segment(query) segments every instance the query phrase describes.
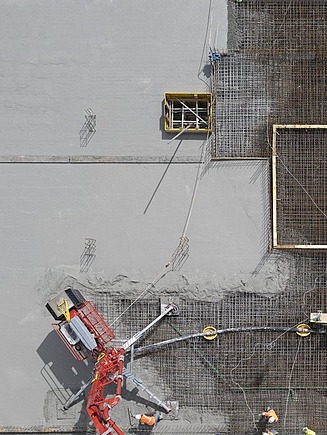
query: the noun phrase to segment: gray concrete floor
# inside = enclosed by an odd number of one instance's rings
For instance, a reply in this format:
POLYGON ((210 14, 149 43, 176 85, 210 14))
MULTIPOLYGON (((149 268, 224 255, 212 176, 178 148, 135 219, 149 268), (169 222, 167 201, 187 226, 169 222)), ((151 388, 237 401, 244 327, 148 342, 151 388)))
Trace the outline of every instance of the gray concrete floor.
MULTIPOLYGON (((227 35, 226 0, 201 1, 195 0, 86 1, 82 0, 56 1, 27 0, 0 2, 1 122, 1 156, 43 155, 172 156, 178 142, 167 143, 171 137, 162 132, 162 103, 164 91, 206 91, 210 79, 203 73, 209 45, 225 50, 227 35), (79 133, 84 121, 84 110, 89 106, 97 116, 97 131, 87 148, 80 148, 79 133)), ((197 172, 196 163, 171 165, 146 213, 144 211, 166 168, 166 164, 133 164, 77 165, 25 164, 1 164, 0 173, 0 238, 2 242, 0 269, 4 304, 1 317, 3 357, 0 361, 1 393, 0 421, 3 426, 76 425, 83 417, 79 406, 58 423, 51 390, 55 384, 63 401, 88 376, 90 368, 75 364, 51 330, 51 319, 43 306, 68 275, 80 277, 80 257, 87 236, 96 239, 96 257, 89 272, 92 276, 110 278, 120 274, 146 282, 151 281, 170 259, 179 242, 186 220, 197 172)), ((223 291, 242 286, 249 290, 266 285, 267 291, 277 291, 283 284, 282 278, 269 285, 267 280, 275 268, 275 259, 266 258, 268 242, 267 208, 269 201, 267 190, 267 161, 210 164, 202 175, 187 232, 190 242, 190 257, 180 272, 173 273, 159 284, 159 289, 177 282, 183 277, 204 290, 201 294, 188 296, 218 299, 223 291)), ((187 135, 183 140, 177 155, 200 157, 203 139, 187 135)))
MULTIPOLYGON (((0 168, 7 182, 2 184, 2 205, 1 228, 2 252, 1 271, 6 308, 1 318, 3 329, 12 324, 9 332, 2 337, 2 349, 16 349, 19 357, 1 361, 1 368, 4 378, 1 388, 8 399, 1 410, 3 420, 9 424, 36 424, 35 415, 42 421, 43 407, 42 399, 49 389, 40 373, 44 362, 35 351, 50 332, 51 319, 45 311, 44 304, 67 274, 78 277, 80 256, 84 248, 84 237, 91 237, 97 240, 96 257, 89 273, 110 278, 122 273, 133 279, 152 280, 164 266, 177 246, 185 221, 197 168, 193 165, 171 168, 147 212, 143 214, 144 207, 151 195, 163 168, 159 166, 146 166, 134 165, 124 169, 120 165, 92 166, 7 165, 0 168), (27 395, 35 398, 27 402, 18 417, 9 411, 19 395, 27 395)), ((198 293, 196 297, 219 298, 219 291, 243 285, 253 286, 256 278, 251 275, 261 261, 265 251, 261 238, 265 230, 264 217, 266 203, 261 197, 264 191, 266 168, 265 163, 224 165, 211 169, 201 180, 187 234, 190 239, 190 257, 180 272, 170 274, 158 284, 159 288, 178 282, 181 273, 191 282, 202 286, 203 295, 198 293)))

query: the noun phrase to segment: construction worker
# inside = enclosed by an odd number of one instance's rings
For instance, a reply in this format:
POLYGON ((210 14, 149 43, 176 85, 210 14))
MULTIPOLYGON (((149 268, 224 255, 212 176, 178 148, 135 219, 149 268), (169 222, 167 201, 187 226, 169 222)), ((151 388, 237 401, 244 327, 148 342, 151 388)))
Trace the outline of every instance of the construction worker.
POLYGON ((278 422, 278 417, 276 413, 273 409, 268 406, 267 408, 266 406, 265 412, 262 413, 262 417, 266 419, 267 423, 273 423, 278 422))
POLYGON ((257 428, 259 433, 262 434, 269 433, 268 430, 269 424, 271 424, 278 421, 278 417, 276 413, 270 406, 266 407, 264 412, 260 415, 260 418, 257 424, 257 428))
POLYGON ((316 435, 316 432, 311 429, 307 428, 309 427, 304 427, 303 430, 304 435, 316 435))
POLYGON ((138 420, 141 425, 145 425, 150 427, 154 427, 162 418, 160 414, 149 414, 151 415, 145 414, 136 414, 138 415, 134 415, 134 418, 138 420))

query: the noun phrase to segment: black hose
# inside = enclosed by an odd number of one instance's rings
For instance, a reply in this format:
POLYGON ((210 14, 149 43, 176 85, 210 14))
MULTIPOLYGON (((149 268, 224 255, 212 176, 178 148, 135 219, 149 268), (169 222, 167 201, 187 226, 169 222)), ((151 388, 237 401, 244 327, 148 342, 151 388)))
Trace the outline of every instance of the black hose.
POLYGON ((188 340, 193 338, 209 336, 225 334, 225 333, 248 332, 294 332, 305 333, 307 332, 312 333, 325 334, 327 331, 323 329, 312 330, 311 328, 285 327, 280 327, 262 326, 256 327, 247 326, 243 327, 218 329, 211 331, 192 334, 185 336, 171 339, 141 347, 134 349, 134 354, 138 354, 155 350, 161 347, 178 342, 188 340))

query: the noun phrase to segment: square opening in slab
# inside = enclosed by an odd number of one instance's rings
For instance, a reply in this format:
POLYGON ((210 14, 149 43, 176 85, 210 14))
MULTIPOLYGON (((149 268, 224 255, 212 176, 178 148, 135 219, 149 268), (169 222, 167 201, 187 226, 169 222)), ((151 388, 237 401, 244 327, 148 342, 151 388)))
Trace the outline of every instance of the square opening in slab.
POLYGON ((165 93, 164 102, 164 129, 168 132, 179 132, 185 130, 189 132, 212 132, 212 93, 165 93))
POLYGON ((273 125, 272 158, 273 242, 273 248, 300 249, 327 249, 327 202, 326 191, 327 169, 326 162, 327 125, 273 125))

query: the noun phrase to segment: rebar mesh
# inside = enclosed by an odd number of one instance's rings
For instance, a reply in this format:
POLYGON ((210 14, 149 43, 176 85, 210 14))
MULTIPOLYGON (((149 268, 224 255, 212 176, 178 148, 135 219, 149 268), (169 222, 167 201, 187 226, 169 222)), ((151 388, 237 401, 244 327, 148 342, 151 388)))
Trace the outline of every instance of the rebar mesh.
POLYGON ((278 245, 300 245, 323 246, 327 245, 327 221, 325 212, 327 211, 327 201, 325 195, 325 187, 327 176, 327 169, 325 163, 327 132, 327 128, 276 128, 275 150, 277 155, 276 164, 276 218, 277 241, 278 245))
MULTIPOLYGON (((162 397, 171 400, 178 400, 181 407, 190 406, 199 411, 210 411, 223 414, 229 423, 231 434, 253 433, 258 416, 267 404, 273 406, 280 416, 279 429, 285 433, 297 433, 305 425, 313 425, 319 434, 327 434, 327 417, 325 411, 327 400, 327 361, 327 335, 313 333, 307 337, 300 337, 294 332, 248 332, 226 333, 211 341, 199 338, 173 344, 142 357, 142 366, 145 370, 154 371, 162 390, 162 397)), ((326 280, 327 268, 326 256, 322 253, 289 255, 290 263, 295 265, 287 290, 284 294, 272 297, 251 293, 234 293, 225 297, 219 302, 207 302, 183 299, 179 301, 180 317, 165 318, 146 336, 142 344, 147 344, 202 331, 205 326, 212 325, 218 328, 259 327, 280 327, 291 328, 303 322, 307 322, 311 312, 324 311, 327 305, 326 280)), ((116 325, 116 334, 126 339, 145 326, 159 314, 159 300, 137 300, 116 325)), ((96 304, 109 323, 133 301, 123 299, 111 299, 109 292, 96 293, 96 304)))
POLYGON ((267 157, 270 152, 271 124, 327 124, 327 107, 325 103, 327 95, 326 75, 327 71, 326 53, 327 45, 327 5, 325 1, 289 0, 244 0, 240 3, 229 0, 229 50, 216 62, 212 63, 212 91, 215 98, 214 106, 214 131, 212 139, 212 154, 214 158, 257 157, 267 157))
MULTIPOLYGON (((217 158, 246 157, 266 157, 271 154, 272 124, 327 124, 326 41, 327 3, 319 0, 244 0, 239 3, 229 0, 229 51, 212 64, 214 104, 214 131, 212 137, 212 155, 217 158)), ((212 342, 199 338, 173 344, 142 357, 142 365, 145 370, 155 371, 163 398, 179 401, 181 407, 190 406, 199 411, 210 411, 224 415, 229 425, 229 433, 235 435, 253 434, 260 414, 266 405, 273 406, 281 418, 276 428, 283 434, 299 434, 304 426, 311 426, 321 435, 327 434, 327 416, 325 411, 327 403, 327 334, 311 334, 307 337, 300 337, 295 332, 249 331, 225 333, 212 342)), ((261 294, 265 289, 258 289, 258 293, 233 293, 216 302, 183 299, 179 300, 180 316, 175 318, 165 318, 145 338, 142 344, 149 344, 199 331, 209 324, 218 328, 261 327, 279 327, 292 328, 300 323, 309 321, 310 312, 326 311, 327 303, 326 281, 327 263, 325 253, 288 253, 280 254, 288 259, 292 266, 290 279, 284 293, 271 297, 261 294)), ((323 161, 324 136, 321 131, 284 131, 276 142, 282 163, 277 167, 278 195, 281 199, 278 226, 282 240, 323 244, 327 238, 323 216, 308 196, 308 192, 318 206, 324 211, 324 181, 326 177, 323 161)), ((159 300, 145 299, 137 301, 111 296, 109 292, 97 292, 94 302, 110 326, 120 313, 125 313, 114 326, 117 336, 126 339, 144 327, 159 314, 159 300)))

